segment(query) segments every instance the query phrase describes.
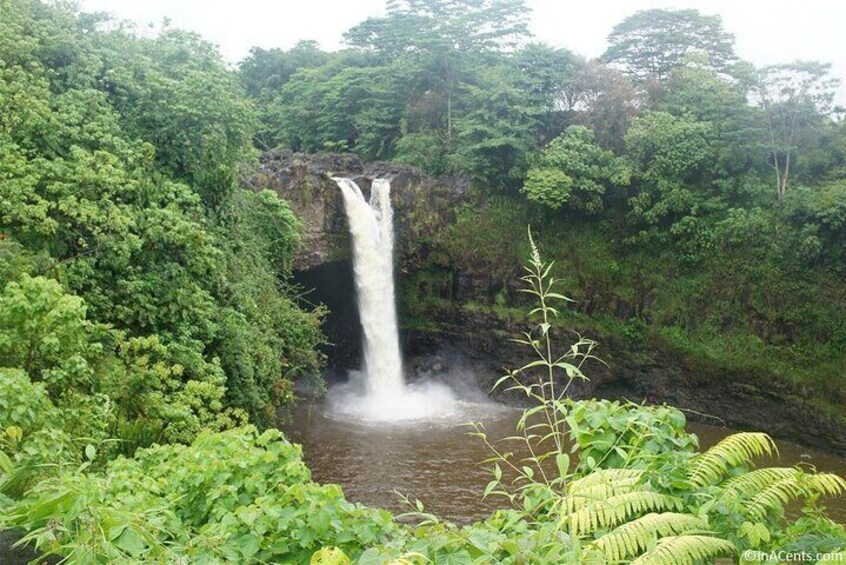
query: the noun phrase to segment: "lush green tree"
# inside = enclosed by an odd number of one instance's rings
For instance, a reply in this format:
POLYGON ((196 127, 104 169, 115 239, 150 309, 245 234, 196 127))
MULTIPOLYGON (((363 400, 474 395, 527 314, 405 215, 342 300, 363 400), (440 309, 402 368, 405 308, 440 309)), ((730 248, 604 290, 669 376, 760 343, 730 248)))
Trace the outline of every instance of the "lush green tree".
POLYGON ((444 120, 443 125, 447 142, 452 143, 457 95, 473 70, 485 56, 513 47, 528 35, 526 24, 528 12, 522 0, 404 0, 389 3, 387 16, 383 18, 370 18, 348 31, 345 36, 350 45, 374 52, 389 61, 400 59, 427 74, 427 79, 431 81, 429 89, 438 92, 444 120))
POLYGON ((25 275, 20 281, 10 282, 0 298, 0 356, 6 366, 19 367, 43 381, 49 369, 69 363, 73 357, 84 363, 78 356, 90 348, 87 337, 90 330, 83 301, 79 297, 65 295, 57 282, 40 277, 32 278, 25 275))
POLYGON ((537 109, 524 103, 522 93, 514 87, 510 69, 501 67, 491 69, 483 74, 479 85, 468 89, 468 99, 471 110, 466 112, 455 124, 456 142, 452 158, 456 161, 451 170, 463 170, 495 190, 517 185, 525 173, 528 155, 533 143, 533 135, 537 121, 537 109))
POLYGON ((185 181, 202 196, 204 203, 213 210, 219 209, 236 186, 243 166, 252 156, 252 138, 256 126, 253 106, 243 93, 235 75, 227 69, 220 55, 212 45, 195 35, 167 28, 152 40, 143 40, 121 31, 101 36, 104 72, 98 78, 99 88, 108 92, 110 104, 119 110, 120 122, 127 135, 140 138, 155 145, 155 163, 174 178, 185 181))
POLYGON ((603 197, 609 187, 627 185, 630 174, 626 165, 611 152, 597 146, 592 131, 582 126, 570 126, 563 134, 555 139, 543 150, 536 163, 527 173, 526 180, 522 190, 528 199, 556 210, 562 207, 597 215, 603 208, 603 197))
POLYGON ((303 40, 287 51, 278 48, 266 49, 254 46, 247 57, 239 63, 239 75, 248 95, 256 97, 267 91, 273 92, 277 90, 290 80, 291 76, 299 69, 319 67, 327 62, 331 55, 321 50, 315 41, 303 40))
POLYGON ((725 78, 711 69, 694 67, 680 67, 673 70, 662 87, 652 91, 654 98, 650 100, 650 107, 679 116, 687 115, 700 121, 721 124, 732 119, 732 114, 737 112, 740 105, 746 105, 745 92, 737 83, 725 78))
POLYGON ((765 142, 770 154, 770 164, 775 172, 776 194, 780 201, 786 194, 796 156, 804 150, 803 135, 809 128, 818 128, 831 111, 835 88, 839 81, 829 76, 830 65, 812 61, 798 61, 790 64, 772 65, 759 70, 753 79, 752 88, 758 105, 762 108, 766 126, 767 137, 765 142))
POLYGON ((512 48, 528 35, 527 26, 528 10, 522 0, 396 0, 388 3, 386 18, 369 18, 346 33, 345 37, 350 44, 395 57, 406 51, 429 51, 433 54, 439 51, 455 51, 460 54, 495 52, 512 48))
POLYGON ((748 104, 743 83, 725 76, 711 69, 699 67, 679 67, 671 72, 669 77, 661 87, 652 90, 650 105, 653 109, 666 112, 678 117, 687 117, 710 125, 714 133, 714 143, 717 154, 715 166, 720 169, 719 176, 725 179, 731 179, 752 172, 757 175, 761 158, 760 138, 761 134, 760 117, 756 109, 748 104))
POLYGON ((628 156, 633 165, 635 177, 634 194, 630 199, 630 215, 636 227, 634 240, 645 243, 650 240, 665 241, 679 241, 685 246, 684 255, 690 259, 697 259, 701 251, 711 246, 711 236, 704 217, 715 204, 707 187, 714 160, 714 135, 711 125, 686 118, 675 117, 668 113, 648 111, 643 113, 634 120, 625 138, 628 156))
POLYGON ((255 144, 262 149, 268 149, 280 144, 275 106, 279 103, 280 90, 290 79, 297 70, 318 67, 327 63, 333 55, 319 49, 317 43, 312 41, 299 41, 291 50, 252 48, 249 55, 239 63, 239 78, 247 94, 255 103, 258 108, 258 115, 261 125, 255 136, 255 144))
POLYGON ((537 132, 535 136, 538 143, 544 144, 561 133, 571 119, 574 112, 581 107, 583 90, 581 80, 584 76, 584 68, 587 63, 569 50, 556 48, 540 43, 530 43, 517 51, 510 57, 509 64, 517 68, 519 73, 515 78, 515 85, 527 98, 527 104, 539 109, 537 132))
POLYGON ((703 15, 692 9, 678 10, 650 9, 637 12, 615 26, 608 38, 609 47, 602 57, 604 61, 618 65, 632 78, 639 81, 653 80, 664 81, 673 69, 693 63, 725 73, 735 60, 733 35, 724 32, 721 17, 703 15))
MULTIPOLYGON (((90 321, 110 325, 124 333, 120 341, 155 340, 156 355, 164 366, 178 368, 147 383, 160 399, 159 408, 171 401, 190 412, 208 410, 213 414, 170 435, 185 441, 227 408, 243 408, 265 425, 275 419, 275 408, 291 398, 290 379, 313 374, 321 361, 312 348, 320 339, 319 318, 298 309, 285 282, 300 226, 276 195, 247 196, 234 186, 240 171, 250 160, 253 117, 251 106, 215 50, 192 35, 167 30, 156 38, 141 38, 122 28, 99 28, 69 8, 25 0, 7 0, 0 30, 0 44, 6 56, 0 70, 0 229, 3 235, 3 285, 28 273, 58 280, 68 292, 84 300, 90 321), (242 220, 255 231, 239 234, 242 220)), ((26 370, 38 369, 25 357, 14 362, 26 370)))
POLYGON ((846 267, 846 206, 846 184, 842 181, 834 181, 812 189, 798 186, 786 200, 786 211, 791 223, 800 228, 801 236, 794 249, 801 250, 803 265, 823 264, 837 272, 842 272, 846 267))
POLYGON ((55 280, 23 275, 20 280, 9 282, 0 296, 3 312, 0 322, 0 357, 4 366, 21 368, 32 382, 42 384, 52 400, 67 414, 61 418, 79 426, 66 425, 65 431, 82 436, 91 423, 82 421, 87 417, 97 421, 95 405, 104 401, 111 406, 100 435, 115 433, 120 426, 130 426, 137 431, 144 430, 146 437, 122 437, 128 441, 188 441, 204 427, 220 429, 239 422, 239 417, 224 406, 225 377, 217 363, 206 363, 200 358, 188 364, 186 352, 180 352, 177 345, 168 347, 156 338, 127 338, 123 332, 116 332, 94 324, 87 318, 85 304, 78 296, 68 295, 55 280), (203 372, 184 371, 185 366, 195 370, 203 366, 203 372))
POLYGON ((629 157, 636 166, 639 174, 643 179, 654 182, 669 182, 682 183, 694 181, 710 163, 710 148, 713 133, 710 124, 699 122, 688 117, 676 117, 664 112, 643 112, 635 120, 626 135, 626 144, 629 157))
POLYGON ((279 140, 295 150, 314 151, 356 151, 371 159, 392 157, 400 131, 403 108, 400 86, 394 76, 392 67, 368 66, 369 58, 351 54, 338 57, 322 67, 301 70, 281 89, 276 108, 279 140))

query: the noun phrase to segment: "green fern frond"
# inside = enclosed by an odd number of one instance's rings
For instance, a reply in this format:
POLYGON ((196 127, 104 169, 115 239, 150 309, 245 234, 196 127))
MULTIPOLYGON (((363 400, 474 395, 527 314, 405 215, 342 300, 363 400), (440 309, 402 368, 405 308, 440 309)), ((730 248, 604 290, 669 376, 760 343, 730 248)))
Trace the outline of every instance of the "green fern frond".
POLYGON ((608 562, 619 562, 629 557, 637 555, 646 550, 657 538, 692 531, 703 531, 707 529, 707 524, 702 520, 690 514, 674 513, 650 513, 625 524, 604 535, 591 544, 591 548, 595 548, 603 553, 608 562))
POLYGON ((846 480, 836 475, 828 473, 821 473, 807 474, 795 468, 793 476, 788 476, 771 484, 753 496, 746 506, 747 514, 752 518, 758 520, 763 519, 771 509, 780 509, 798 498, 812 496, 838 496, 846 492, 846 480))
POLYGON ((643 475, 643 470, 617 469, 607 469, 596 471, 582 478, 569 483, 566 496, 563 501, 562 511, 566 514, 571 514, 597 500, 605 500, 614 496, 631 492, 636 489, 643 475))
POLYGON ((604 500, 596 500, 575 512, 563 515, 561 519, 561 526, 578 536, 598 530, 618 526, 643 513, 650 512, 680 510, 682 506, 681 501, 674 497, 659 493, 647 491, 635 491, 610 497, 604 500))
POLYGON ((608 469, 595 470, 586 476, 570 482, 568 488, 568 494, 577 494, 587 487, 599 484, 613 485, 618 484, 631 484, 639 482, 642 478, 644 474, 644 470, 628 469, 619 469, 614 468, 608 469))
POLYGON ((722 483, 723 492, 719 498, 719 502, 725 502, 733 498, 743 499, 753 496, 774 483, 796 476, 798 472, 796 468, 790 467, 768 467, 757 469, 729 479, 722 483))
POLYGON ((842 476, 831 473, 804 473, 803 477, 808 495, 817 494, 823 496, 835 497, 846 494, 846 480, 842 476))
POLYGON ((635 469, 611 468, 609 469, 600 469, 593 471, 585 477, 575 480, 570 483, 572 489, 577 489, 581 486, 585 486, 602 482, 616 482, 628 479, 640 480, 644 474, 644 470, 635 469))
POLYGON ((594 502, 606 500, 612 497, 634 491, 632 487, 625 488, 617 484, 612 484, 598 483, 581 488, 578 492, 569 494, 563 499, 562 512, 566 514, 572 514, 594 502))
POLYGON ((747 463, 752 459, 766 455, 777 455, 777 448, 771 437, 765 433, 745 432, 730 435, 708 450, 698 455, 692 459, 688 473, 688 478, 692 486, 696 488, 718 484, 730 468, 747 463))
POLYGON ((788 477, 772 484, 762 490, 750 499, 746 507, 747 515, 754 519, 759 520, 766 516, 768 511, 777 508, 782 508, 792 501, 804 495, 805 491, 800 481, 795 477, 788 477))
POLYGON ((631 565, 691 565, 702 562, 708 562, 717 557, 736 553, 737 549, 731 542, 718 538, 702 535, 682 535, 680 536, 670 536, 662 538, 653 549, 631 562, 631 565))

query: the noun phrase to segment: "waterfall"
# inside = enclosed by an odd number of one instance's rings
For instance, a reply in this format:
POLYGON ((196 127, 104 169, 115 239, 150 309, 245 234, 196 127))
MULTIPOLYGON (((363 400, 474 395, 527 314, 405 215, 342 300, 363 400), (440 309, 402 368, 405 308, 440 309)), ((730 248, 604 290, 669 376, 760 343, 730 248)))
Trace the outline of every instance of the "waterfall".
POLYGON ((333 417, 344 417, 366 422, 390 422, 447 417, 454 414, 458 403, 451 389, 443 383, 431 382, 419 382, 405 385, 399 342, 393 275, 393 215, 390 199, 390 184, 388 180, 373 179, 369 203, 364 197, 358 185, 349 178, 333 178, 341 189, 352 241, 355 282, 360 320, 363 331, 364 362, 361 371, 351 371, 349 382, 333 387, 327 394, 330 413, 333 417))
POLYGON ((396 399, 403 394, 403 377, 397 325, 393 273, 393 216, 390 198, 390 181, 382 179, 373 179, 369 204, 365 199, 358 185, 349 178, 335 178, 341 189, 353 245, 354 271, 359 313, 363 332, 364 365, 361 370, 364 374, 367 396, 388 399, 396 399))

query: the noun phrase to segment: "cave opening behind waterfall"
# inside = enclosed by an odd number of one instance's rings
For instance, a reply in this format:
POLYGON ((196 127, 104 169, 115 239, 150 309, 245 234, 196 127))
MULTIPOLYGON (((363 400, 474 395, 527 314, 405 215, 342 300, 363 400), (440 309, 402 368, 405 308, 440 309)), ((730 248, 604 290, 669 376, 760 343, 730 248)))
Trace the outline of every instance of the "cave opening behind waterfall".
POLYGON ((327 362, 324 377, 328 385, 347 380, 349 370, 360 366, 362 358, 362 332, 357 304, 352 261, 343 260, 324 263, 307 270, 293 272, 293 281, 305 291, 304 298, 308 306, 323 305, 329 310, 322 326, 327 342, 320 350, 327 356, 327 362))

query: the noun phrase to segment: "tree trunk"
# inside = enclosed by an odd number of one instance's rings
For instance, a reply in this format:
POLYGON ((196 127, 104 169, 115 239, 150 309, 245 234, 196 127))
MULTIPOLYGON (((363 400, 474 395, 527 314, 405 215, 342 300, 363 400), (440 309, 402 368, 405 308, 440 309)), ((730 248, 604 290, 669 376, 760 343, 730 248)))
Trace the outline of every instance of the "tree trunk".
POLYGON ((781 183, 779 195, 780 200, 785 197, 789 174, 790 172, 790 167, 791 159, 789 149, 785 159, 785 166, 783 174, 781 176, 781 183))
POLYGON ((452 84, 448 85, 447 102, 447 139, 450 144, 452 140, 452 84))

